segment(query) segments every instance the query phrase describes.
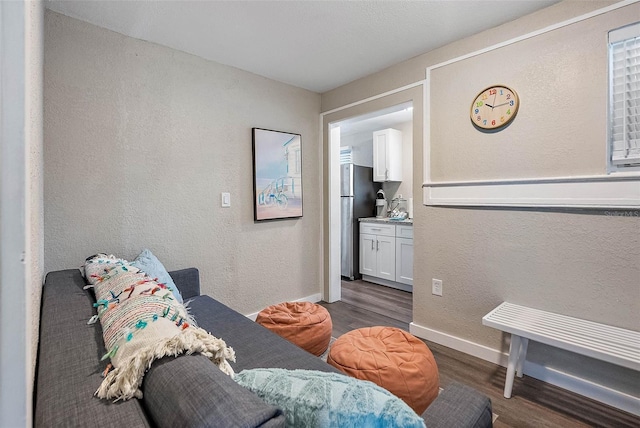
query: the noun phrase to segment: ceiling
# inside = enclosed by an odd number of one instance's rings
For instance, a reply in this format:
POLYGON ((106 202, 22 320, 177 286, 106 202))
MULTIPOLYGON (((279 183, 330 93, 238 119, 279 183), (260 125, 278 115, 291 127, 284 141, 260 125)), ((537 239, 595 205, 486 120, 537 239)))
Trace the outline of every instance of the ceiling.
POLYGON ((340 126, 340 135, 344 136, 365 133, 371 134, 373 131, 399 126, 413 120, 413 111, 412 102, 405 103, 372 112, 341 121, 333 124, 340 126))
POLYGON ((179 0, 113 1, 91 0, 76 1, 46 0, 45 4, 48 9, 136 38, 160 44, 295 86, 322 93, 410 58, 517 18, 553 4, 560 0, 499 0, 347 1, 201 1, 179 0))

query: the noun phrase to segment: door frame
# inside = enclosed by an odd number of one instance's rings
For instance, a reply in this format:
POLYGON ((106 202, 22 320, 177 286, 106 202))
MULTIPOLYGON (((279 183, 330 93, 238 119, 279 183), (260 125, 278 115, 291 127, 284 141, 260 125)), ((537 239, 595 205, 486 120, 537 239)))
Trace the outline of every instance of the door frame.
POLYGON ((341 299, 340 229, 339 156, 340 147, 338 122, 408 102, 413 102, 413 139, 414 189, 422 190, 422 166, 420 162, 423 158, 423 136, 425 88, 424 80, 325 112, 320 114, 320 135, 323 152, 323 271, 324 277, 322 295, 324 301, 331 303, 341 299))

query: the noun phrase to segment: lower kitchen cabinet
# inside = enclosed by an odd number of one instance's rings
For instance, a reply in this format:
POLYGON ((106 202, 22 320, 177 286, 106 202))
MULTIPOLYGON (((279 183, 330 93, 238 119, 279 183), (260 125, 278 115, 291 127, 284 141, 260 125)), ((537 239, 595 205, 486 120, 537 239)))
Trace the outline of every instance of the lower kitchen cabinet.
POLYGON ((395 225, 362 222, 360 225, 360 273, 366 275, 393 281, 395 281, 395 252, 396 248, 395 237, 395 225))
POLYGON ((413 229, 411 225, 397 225, 393 224, 360 222, 360 272, 365 280, 405 290, 412 291, 413 277, 413 229))
POLYGON ((413 226, 405 225, 396 225, 396 281, 400 283, 412 286, 413 282, 413 226))
POLYGON ((413 285, 413 239, 405 238, 396 238, 396 258, 395 262, 396 266, 396 281, 408 285, 413 285))

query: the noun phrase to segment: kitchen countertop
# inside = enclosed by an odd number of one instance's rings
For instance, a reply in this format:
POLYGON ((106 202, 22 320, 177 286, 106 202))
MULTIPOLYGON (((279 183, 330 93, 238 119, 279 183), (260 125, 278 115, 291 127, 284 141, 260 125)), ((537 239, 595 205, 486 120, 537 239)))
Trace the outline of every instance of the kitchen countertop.
POLYGON ((392 220, 389 218, 384 218, 368 217, 366 218, 358 218, 359 222, 381 223, 394 224, 408 224, 412 225, 413 223, 413 219, 397 220, 392 220))

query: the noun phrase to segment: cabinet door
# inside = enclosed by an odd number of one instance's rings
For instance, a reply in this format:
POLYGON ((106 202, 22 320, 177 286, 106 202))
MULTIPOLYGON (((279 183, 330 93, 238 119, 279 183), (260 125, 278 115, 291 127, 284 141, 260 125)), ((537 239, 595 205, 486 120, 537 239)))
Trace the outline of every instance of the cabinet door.
POLYGON ((377 261, 377 273, 375 276, 386 279, 391 281, 395 281, 395 263, 396 265, 395 254, 396 246, 394 237, 376 235, 377 261))
POLYGON ((411 285, 413 285, 413 239, 403 238, 396 238, 396 282, 411 285))
POLYGON ((387 170, 386 177, 386 181, 402 181, 402 134, 400 131, 393 129, 389 129, 386 142, 386 166, 387 170))
POLYGON ((388 135, 383 131, 378 131, 373 133, 373 182, 383 182, 387 181, 387 176, 388 172, 387 167, 387 141, 388 135))
POLYGON ((359 272, 365 275, 376 276, 376 235, 364 234, 360 233, 360 241, 359 272))

